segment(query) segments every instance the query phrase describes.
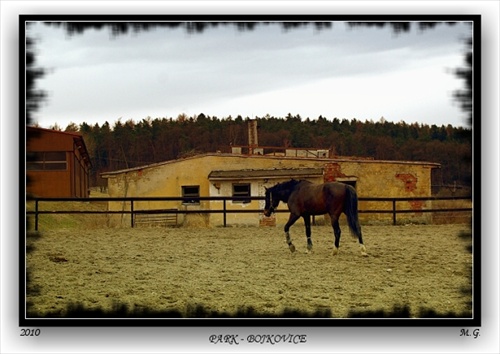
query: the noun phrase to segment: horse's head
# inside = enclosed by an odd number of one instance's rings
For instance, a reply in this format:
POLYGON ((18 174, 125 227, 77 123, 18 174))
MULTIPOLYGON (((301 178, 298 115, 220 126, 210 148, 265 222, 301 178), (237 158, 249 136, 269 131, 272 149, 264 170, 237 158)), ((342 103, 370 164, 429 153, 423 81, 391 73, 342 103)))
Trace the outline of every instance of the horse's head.
POLYGON ((278 206, 280 201, 279 197, 278 197, 276 192, 273 187, 268 189, 266 187, 265 198, 264 215, 267 217, 271 216, 271 215, 278 206))
POLYGON ((280 201, 287 203, 290 195, 294 190, 301 182, 293 179, 287 182, 280 183, 270 188, 266 188, 264 214, 267 218, 271 215, 278 206, 280 201))

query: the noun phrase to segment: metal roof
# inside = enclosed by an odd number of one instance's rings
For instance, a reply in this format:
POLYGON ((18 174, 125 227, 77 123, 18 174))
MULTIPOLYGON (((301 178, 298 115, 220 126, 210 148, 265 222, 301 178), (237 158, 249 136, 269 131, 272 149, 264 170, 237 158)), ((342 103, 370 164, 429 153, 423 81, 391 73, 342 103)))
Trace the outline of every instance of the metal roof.
POLYGON ((208 180, 226 180, 243 179, 266 178, 294 178, 317 177, 323 175, 323 168, 290 168, 288 169, 258 169, 236 170, 213 170, 208 176, 208 180))

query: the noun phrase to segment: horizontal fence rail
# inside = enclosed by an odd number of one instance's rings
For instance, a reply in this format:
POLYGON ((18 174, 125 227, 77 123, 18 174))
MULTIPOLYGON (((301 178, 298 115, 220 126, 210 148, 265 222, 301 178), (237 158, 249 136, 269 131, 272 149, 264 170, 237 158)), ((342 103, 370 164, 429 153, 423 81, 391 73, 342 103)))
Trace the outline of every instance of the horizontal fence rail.
MULTIPOLYGON (((138 214, 223 214, 223 223, 225 228, 227 225, 227 214, 250 213, 263 213, 262 209, 227 209, 227 201, 237 201, 241 202, 242 197, 198 197, 194 198, 176 197, 106 197, 84 198, 50 198, 35 198, 27 199, 27 201, 34 201, 35 205, 35 211, 26 211, 26 215, 35 215, 35 230, 38 231, 39 216, 45 214, 130 214, 130 224, 133 229, 134 225, 134 216, 138 214), (40 210, 40 202, 80 202, 84 203, 95 202, 130 202, 130 210, 40 210), (173 201, 180 201, 189 205, 193 205, 193 201, 197 202, 202 201, 219 201, 223 202, 223 209, 217 209, 185 210, 169 209, 134 210, 134 202, 147 202, 173 201)), ((396 214, 415 213, 444 212, 471 212, 473 208, 454 208, 432 209, 407 209, 399 210, 395 207, 397 202, 414 201, 462 200, 472 200, 471 196, 464 197, 412 197, 408 198, 402 197, 359 197, 358 201, 381 202, 392 202, 392 209, 382 209, 358 210, 359 213, 384 214, 392 214, 393 218, 393 225, 396 225, 396 214)), ((266 200, 263 196, 244 197, 244 199, 249 201, 258 200, 266 200)), ((281 209, 273 212, 280 213, 288 213, 288 210, 281 209)))

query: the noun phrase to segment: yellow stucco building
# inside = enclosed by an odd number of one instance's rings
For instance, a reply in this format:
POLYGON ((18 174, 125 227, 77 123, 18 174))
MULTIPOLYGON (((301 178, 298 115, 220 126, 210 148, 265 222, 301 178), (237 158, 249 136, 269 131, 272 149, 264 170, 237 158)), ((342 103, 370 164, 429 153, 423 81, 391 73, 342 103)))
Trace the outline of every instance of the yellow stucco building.
MULTIPOLYGON (((338 181, 353 185, 356 189, 359 197, 431 197, 431 171, 441 165, 430 162, 387 161, 359 158, 330 157, 325 153, 310 154, 307 150, 294 149, 278 155, 265 155, 257 148, 250 154, 242 154, 240 149, 234 148, 232 153, 211 153, 124 170, 104 173, 100 176, 108 180, 108 190, 110 197, 184 197, 185 201, 134 201, 134 210, 148 210, 171 209, 193 213, 197 210, 222 210, 223 201, 198 200, 197 197, 233 197, 237 199, 225 202, 227 210, 263 210, 264 201, 244 199, 247 197, 264 196, 265 188, 292 179, 304 179, 319 183, 326 181, 338 181)), ((226 217, 226 225, 283 225, 289 217, 287 213, 277 213, 273 219, 266 219, 260 211, 247 213, 228 213, 226 217)), ((208 226, 219 226, 223 224, 223 215, 219 213, 201 213, 197 214, 178 214, 175 223, 180 226, 192 223, 208 226)), ((399 202, 398 209, 410 209, 416 211, 403 216, 419 222, 428 222, 430 217, 429 213, 418 213, 421 209, 431 208, 431 202, 399 202)), ((360 210, 392 209, 392 202, 380 202, 360 201, 359 206, 360 210)), ((110 215, 110 226, 130 225, 130 215, 110 215)), ((130 210, 130 201, 109 202, 109 211, 130 210)), ((387 214, 374 214, 364 213, 359 215, 361 220, 388 220, 392 217, 387 214)), ((286 209, 282 202, 279 209, 286 209)))

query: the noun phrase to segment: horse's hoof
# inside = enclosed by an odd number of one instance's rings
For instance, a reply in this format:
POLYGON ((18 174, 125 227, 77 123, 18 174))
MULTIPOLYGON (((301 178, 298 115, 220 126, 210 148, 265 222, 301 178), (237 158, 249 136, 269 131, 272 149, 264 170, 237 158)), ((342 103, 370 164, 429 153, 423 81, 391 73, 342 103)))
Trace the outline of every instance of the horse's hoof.
POLYGON ((289 248, 292 253, 294 253, 296 250, 295 246, 292 244, 288 246, 290 247, 289 248))
POLYGON ((365 257, 368 257, 368 254, 365 252, 361 252, 361 255, 365 257))
POLYGON ((334 248, 332 252, 332 256, 336 256, 338 253, 338 249, 336 248, 334 248))

